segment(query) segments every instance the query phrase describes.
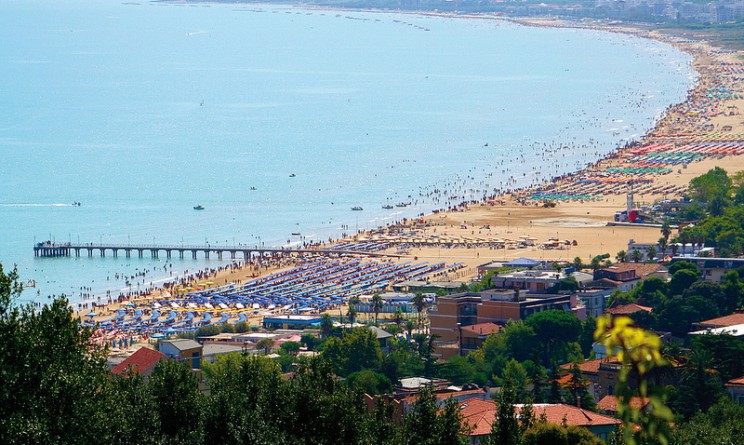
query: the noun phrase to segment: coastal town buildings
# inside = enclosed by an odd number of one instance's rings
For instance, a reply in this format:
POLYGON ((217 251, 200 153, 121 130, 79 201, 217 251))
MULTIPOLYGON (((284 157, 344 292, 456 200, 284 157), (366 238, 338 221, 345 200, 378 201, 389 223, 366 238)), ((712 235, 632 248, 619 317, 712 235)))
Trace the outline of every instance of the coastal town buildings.
POLYGON ((471 347, 476 341, 472 336, 481 336, 480 330, 463 330, 468 326, 489 323, 497 325, 504 325, 510 320, 522 320, 535 313, 551 309, 558 309, 573 313, 582 319, 586 314, 585 307, 575 294, 534 294, 517 289, 510 290, 492 290, 480 292, 468 292, 439 297, 437 306, 429 309, 430 333, 438 336, 434 353, 445 359, 453 354, 462 353, 465 339, 469 342, 467 348, 471 347))

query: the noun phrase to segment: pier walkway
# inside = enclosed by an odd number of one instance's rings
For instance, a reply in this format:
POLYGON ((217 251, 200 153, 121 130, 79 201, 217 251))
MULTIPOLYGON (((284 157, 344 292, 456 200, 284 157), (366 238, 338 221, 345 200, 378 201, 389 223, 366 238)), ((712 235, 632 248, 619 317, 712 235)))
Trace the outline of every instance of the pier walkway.
POLYGON ((215 254, 220 261, 224 255, 229 254, 231 259, 235 259, 239 255, 246 260, 263 256, 267 257, 297 254, 310 254, 322 256, 358 255, 372 257, 402 257, 398 254, 359 250, 325 248, 321 249, 297 248, 271 248, 240 246, 232 247, 225 247, 210 245, 150 245, 83 243, 84 244, 41 242, 36 244, 33 249, 35 257, 68 257, 73 255, 80 257, 82 251, 91 257, 97 252, 101 257, 105 257, 109 251, 113 257, 118 257, 121 251, 129 259, 135 252, 140 259, 147 252, 151 258, 158 258, 163 251, 169 260, 176 253, 181 260, 188 254, 195 260, 200 252, 203 258, 209 259, 211 254, 215 254))

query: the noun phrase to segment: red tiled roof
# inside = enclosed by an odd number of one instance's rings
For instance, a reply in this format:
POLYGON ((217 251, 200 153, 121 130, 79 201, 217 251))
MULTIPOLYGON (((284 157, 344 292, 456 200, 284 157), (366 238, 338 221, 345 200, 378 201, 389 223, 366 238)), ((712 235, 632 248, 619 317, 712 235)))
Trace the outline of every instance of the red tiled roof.
POLYGON ((572 425, 585 427, 601 425, 613 425, 621 423, 620 420, 607 416, 584 410, 574 406, 562 404, 535 404, 533 407, 535 418, 540 418, 544 413, 549 423, 562 424, 565 416, 567 425, 572 425))
POLYGON ((744 377, 739 377, 741 378, 732 379, 728 381, 725 385, 726 386, 744 386, 744 377))
MULTIPOLYGON (((600 400, 597 404, 597 408, 604 411, 611 412, 617 412, 617 398, 613 395, 607 395, 600 400)), ((650 398, 633 397, 630 402, 631 408, 636 409, 641 409, 646 407, 650 402, 650 398)))
MULTIPOLYGON (((610 361, 606 358, 597 359, 589 360, 585 362, 576 364, 580 371, 584 374, 597 374, 599 370, 600 364, 603 362, 608 362, 610 361)), ((560 366, 563 370, 571 370, 575 364, 571 363, 568 363, 560 366)))
POLYGON ((472 325, 464 326, 463 325, 461 329, 464 331, 468 331, 480 335, 488 335, 492 333, 499 333, 502 327, 494 323, 489 322, 485 322, 472 325))
POLYGON ((608 314, 615 315, 629 315, 641 311, 652 312, 652 307, 643 306, 633 303, 631 304, 623 305, 619 305, 615 307, 611 308, 606 311, 608 314))
MULTIPOLYGON (((533 409, 535 418, 539 418, 544 414, 549 423, 562 424, 565 418, 566 424, 585 427, 604 425, 615 425, 621 423, 618 419, 588 411, 574 406, 562 404, 534 404, 533 409)), ((489 434, 497 412, 496 403, 492 401, 469 399, 459 404, 463 424, 469 428, 468 436, 477 436, 489 434)), ((519 404, 517 410, 522 409, 519 404)))
POLYGON ((472 399, 463 402, 459 405, 463 423, 467 425, 469 435, 474 436, 486 435, 490 433, 492 428, 492 424, 495 420, 496 408, 496 403, 490 400, 472 399))
POLYGON ((735 313, 726 316, 720 317, 699 322, 699 324, 708 327, 727 327, 740 324, 744 324, 744 313, 735 313))
POLYGON ((655 263, 617 263, 608 268, 602 270, 605 270, 616 273, 620 273, 633 270, 635 271, 636 278, 643 278, 649 275, 658 271, 662 268, 662 265, 655 263))
POLYGON ((129 367, 131 367, 133 371, 141 373, 146 371, 158 363, 162 359, 167 357, 163 354, 147 347, 142 347, 129 357, 112 369, 112 374, 125 375, 128 371, 129 367))

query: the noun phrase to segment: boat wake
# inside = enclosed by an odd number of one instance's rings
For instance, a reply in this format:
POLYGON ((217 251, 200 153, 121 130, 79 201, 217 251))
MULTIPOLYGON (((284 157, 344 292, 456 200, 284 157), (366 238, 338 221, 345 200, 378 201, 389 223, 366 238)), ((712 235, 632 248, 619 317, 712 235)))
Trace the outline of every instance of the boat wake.
POLYGON ((10 203, 5 204, 0 204, 0 207, 74 207, 79 205, 73 203, 15 203, 17 204, 10 203))

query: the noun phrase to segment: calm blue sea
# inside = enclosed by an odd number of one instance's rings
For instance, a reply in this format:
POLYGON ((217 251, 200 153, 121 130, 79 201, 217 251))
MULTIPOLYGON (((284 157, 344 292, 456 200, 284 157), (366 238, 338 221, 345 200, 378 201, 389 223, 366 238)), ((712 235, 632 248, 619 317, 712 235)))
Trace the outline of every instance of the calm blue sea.
MULTIPOLYGON (((318 11, 238 4, 176 4, 98 0, 3 0, 0 6, 0 261, 6 269, 16 263, 23 280, 36 280, 37 288, 24 291, 25 301, 62 293, 79 302, 82 293, 119 292, 125 284, 114 276, 149 270, 147 282, 162 277, 166 259, 33 258, 33 243, 49 239, 61 242, 288 245, 298 242, 297 231, 309 240, 325 239, 448 205, 437 190, 468 198, 537 181, 580 168, 648 130, 668 105, 682 101, 694 78, 687 55, 658 42, 594 31, 527 28, 495 21, 378 13, 318 11), (412 200, 405 213, 380 206, 412 200), (364 212, 351 212, 351 206, 363 206, 364 212)), ((213 260, 172 260, 173 271, 219 265, 213 260)))

